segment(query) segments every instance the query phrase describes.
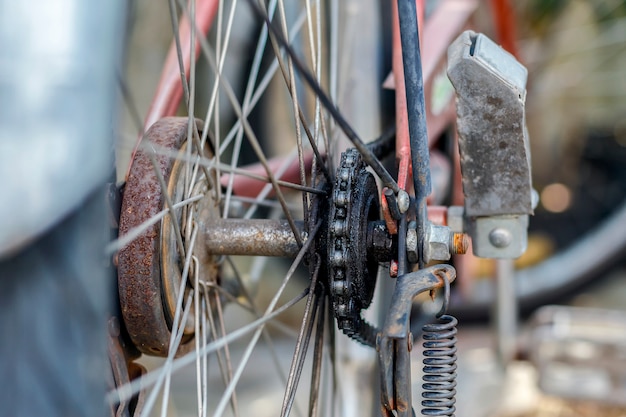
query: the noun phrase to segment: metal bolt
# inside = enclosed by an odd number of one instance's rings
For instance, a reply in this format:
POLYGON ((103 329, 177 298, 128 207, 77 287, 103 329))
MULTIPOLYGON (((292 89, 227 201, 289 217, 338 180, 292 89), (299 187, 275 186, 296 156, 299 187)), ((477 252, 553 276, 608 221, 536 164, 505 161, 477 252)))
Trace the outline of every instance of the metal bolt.
POLYGON ((403 190, 398 191, 397 201, 398 207, 401 213, 403 214, 409 209, 410 203, 410 198, 407 192, 403 190))
POLYGON ((506 248, 512 243, 513 237, 510 231, 501 227, 497 227, 490 232, 489 236, 489 240, 494 247, 501 248, 506 248))
POLYGON ((451 254, 465 254, 469 247, 470 241, 468 235, 464 233, 454 233, 452 234, 450 250, 451 254))

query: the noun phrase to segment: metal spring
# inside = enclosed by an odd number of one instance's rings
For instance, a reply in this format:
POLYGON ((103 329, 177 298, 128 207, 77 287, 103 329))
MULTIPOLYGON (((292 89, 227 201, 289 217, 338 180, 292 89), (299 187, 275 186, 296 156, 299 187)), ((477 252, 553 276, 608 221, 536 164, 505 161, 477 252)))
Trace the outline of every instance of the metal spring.
POLYGON ((424 342, 423 377, 422 409, 421 414, 427 416, 449 416, 453 417, 456 410, 455 405, 457 367, 456 363, 457 319, 450 315, 444 314, 447 310, 450 297, 450 283, 446 277, 442 276, 444 283, 443 305, 437 316, 439 322, 424 325, 422 329, 424 342))
POLYGON ((423 369, 423 387, 422 415, 429 416, 454 416, 455 411, 456 379, 456 353, 457 331, 456 326, 458 322, 455 317, 448 315, 442 315, 439 319, 439 323, 423 325, 424 350, 423 369))

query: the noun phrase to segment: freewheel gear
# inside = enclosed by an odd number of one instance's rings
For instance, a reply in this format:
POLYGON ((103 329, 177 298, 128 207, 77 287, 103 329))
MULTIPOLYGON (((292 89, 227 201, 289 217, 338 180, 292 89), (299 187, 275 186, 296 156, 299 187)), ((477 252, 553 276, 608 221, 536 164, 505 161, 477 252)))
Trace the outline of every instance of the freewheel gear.
POLYGON ((370 305, 375 287, 378 268, 378 261, 373 257, 367 257, 367 241, 368 223, 379 219, 380 208, 378 198, 378 191, 374 177, 367 169, 357 149, 350 149, 342 153, 340 165, 337 170, 329 213, 328 242, 328 265, 330 280, 330 290, 334 312, 339 329, 352 338, 366 345, 375 346, 377 330, 361 317, 361 311, 370 305))

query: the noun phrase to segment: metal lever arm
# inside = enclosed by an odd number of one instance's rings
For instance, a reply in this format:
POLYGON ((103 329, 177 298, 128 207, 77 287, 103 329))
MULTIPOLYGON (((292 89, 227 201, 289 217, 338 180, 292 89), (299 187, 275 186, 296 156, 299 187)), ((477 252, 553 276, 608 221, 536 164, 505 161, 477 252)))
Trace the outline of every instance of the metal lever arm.
POLYGON ((410 351, 412 347, 412 336, 410 332, 410 315, 413 298, 423 292, 441 288, 445 285, 444 274, 450 283, 456 278, 456 272, 453 266, 442 264, 406 274, 398 277, 391 304, 384 327, 377 340, 377 344, 381 373, 381 400, 383 414, 390 416, 394 410, 398 417, 409 417, 413 415, 411 404, 411 378, 410 351))

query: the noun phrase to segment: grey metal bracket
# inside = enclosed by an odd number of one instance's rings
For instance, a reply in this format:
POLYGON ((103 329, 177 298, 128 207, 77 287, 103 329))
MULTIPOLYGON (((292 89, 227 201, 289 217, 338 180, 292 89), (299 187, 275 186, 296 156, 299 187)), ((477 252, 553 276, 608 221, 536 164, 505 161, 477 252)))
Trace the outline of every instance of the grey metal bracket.
POLYGON ((534 203, 531 178, 530 151, 525 119, 525 107, 527 70, 515 58, 482 34, 466 31, 458 37, 448 50, 448 75, 455 89, 457 98, 457 123, 463 187, 466 229, 472 238, 473 250, 477 256, 493 258, 517 258, 525 251, 527 238, 527 216, 533 213, 534 203))
POLYGON ((391 305, 383 329, 377 338, 377 347, 379 359, 381 376, 381 401, 383 415, 392 416, 394 411, 397 417, 412 417, 411 378, 410 353, 413 344, 412 335, 410 331, 410 316, 413 298, 423 292, 444 287, 444 275, 451 283, 456 277, 456 271, 452 266, 441 264, 406 274, 398 277, 392 298, 391 305))

